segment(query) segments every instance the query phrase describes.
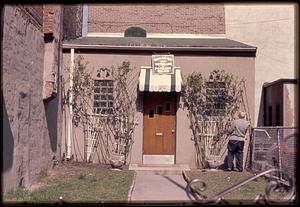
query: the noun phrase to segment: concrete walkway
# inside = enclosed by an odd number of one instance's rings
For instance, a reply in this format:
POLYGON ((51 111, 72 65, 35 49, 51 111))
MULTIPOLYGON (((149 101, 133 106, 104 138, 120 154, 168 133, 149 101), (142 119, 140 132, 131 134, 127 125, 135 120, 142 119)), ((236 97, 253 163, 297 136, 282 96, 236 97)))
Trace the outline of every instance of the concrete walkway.
POLYGON ((189 203, 191 202, 187 195, 185 191, 186 183, 183 178, 181 174, 159 174, 154 172, 152 173, 148 173, 137 171, 136 170, 136 174, 133 188, 130 199, 131 202, 161 202, 159 201, 166 202, 182 202, 189 203))

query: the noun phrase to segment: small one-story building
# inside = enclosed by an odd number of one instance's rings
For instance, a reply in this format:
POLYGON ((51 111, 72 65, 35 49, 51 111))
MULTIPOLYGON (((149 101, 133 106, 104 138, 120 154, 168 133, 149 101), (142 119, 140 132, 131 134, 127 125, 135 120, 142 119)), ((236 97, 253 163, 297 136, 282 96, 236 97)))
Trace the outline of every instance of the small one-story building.
POLYGON ((263 90, 264 126, 254 128, 253 132, 252 159, 252 170, 257 171, 262 171, 267 169, 276 167, 283 170, 293 177, 295 176, 295 169, 297 157, 296 146, 298 134, 297 125, 297 116, 295 116, 297 101, 297 92, 298 88, 297 85, 298 79, 287 79, 283 78, 272 82, 266 83, 263 86, 263 90))
MULTIPOLYGON (((127 36, 123 37, 84 37, 63 42, 63 53, 64 67, 71 68, 71 59, 81 56, 88 63, 87 67, 91 72, 92 78, 97 79, 96 71, 101 68, 115 68, 125 61, 129 61, 131 66, 134 70, 131 82, 136 94, 136 124, 133 137, 134 142, 127 163, 132 164, 184 164, 192 168, 196 167, 195 154, 195 149, 186 109, 182 100, 182 79, 193 72, 200 72, 206 77, 214 70, 223 70, 245 80, 246 92, 250 117, 254 116, 254 84, 256 47, 251 46, 232 40, 224 38, 154 38, 127 36), (156 71, 155 60, 169 58, 170 71, 156 71)), ((74 129, 71 147, 67 142, 68 138, 63 139, 62 148, 69 146, 75 159, 82 161, 84 152, 84 133, 74 129)), ((90 161, 95 162, 104 162, 103 154, 99 153, 90 161)), ((108 107, 104 103, 103 107, 108 107)))
POLYGON ((268 83, 263 84, 264 96, 264 126, 282 126, 289 127, 296 126, 295 107, 296 100, 295 96, 297 88, 297 79, 278 79, 278 80, 268 83))

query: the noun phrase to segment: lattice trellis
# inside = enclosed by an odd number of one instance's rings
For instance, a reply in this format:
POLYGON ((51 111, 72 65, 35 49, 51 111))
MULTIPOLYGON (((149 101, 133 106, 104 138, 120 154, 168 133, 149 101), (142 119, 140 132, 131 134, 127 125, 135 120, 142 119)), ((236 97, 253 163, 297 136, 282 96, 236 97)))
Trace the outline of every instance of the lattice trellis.
MULTIPOLYGON (((183 94, 187 96, 185 101, 190 110, 189 112, 189 116, 192 126, 194 137, 197 158, 205 159, 209 164, 211 168, 214 165, 220 165, 225 159, 227 148, 227 144, 229 136, 227 131, 230 126, 232 121, 237 115, 238 111, 245 111, 248 120, 251 122, 245 84, 245 80, 234 79, 232 75, 227 74, 223 71, 213 71, 210 76, 208 81, 200 75, 193 75, 187 78, 189 79, 191 85, 185 85, 186 92, 183 94), (196 103, 191 103, 191 101, 196 101, 196 103)), ((245 145, 245 151, 248 151, 249 139, 247 139, 245 145)), ((185 84, 189 84, 189 82, 185 82, 185 84)))

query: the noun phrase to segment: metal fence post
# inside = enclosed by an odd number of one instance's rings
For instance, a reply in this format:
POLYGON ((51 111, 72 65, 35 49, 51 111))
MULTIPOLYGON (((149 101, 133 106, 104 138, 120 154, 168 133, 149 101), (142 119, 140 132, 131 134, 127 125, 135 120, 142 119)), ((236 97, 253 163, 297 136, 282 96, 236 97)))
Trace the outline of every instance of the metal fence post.
POLYGON ((256 130, 253 128, 252 130, 254 131, 251 133, 252 137, 251 139, 252 143, 252 147, 251 145, 252 149, 250 150, 251 154, 251 162, 250 167, 251 165, 250 169, 254 168, 253 167, 254 156, 255 148, 255 139, 256 135, 255 137, 256 130))
MULTIPOLYGON (((298 127, 274 126, 265 126, 261 127, 253 127, 253 134, 251 158, 252 158, 251 162, 252 164, 251 169, 255 171, 261 168, 261 163, 263 168, 270 167, 269 164, 274 167, 280 170, 287 171, 290 176, 294 176, 295 165, 294 160, 296 159, 295 150, 295 144, 298 133, 295 131, 298 127), (287 129, 295 130, 290 133, 285 133, 287 129), (261 135, 257 132, 263 132, 266 136, 261 135), (264 144, 267 144, 266 150, 265 148, 264 144), (272 136, 268 132, 269 130, 272 136), (286 141, 288 138, 289 142, 286 141), (263 154, 262 157, 259 155, 263 154)), ((275 176, 280 180, 285 179, 284 174, 277 172, 275 176)))
MULTIPOLYGON (((279 170, 282 170, 281 155, 280 139, 280 137, 279 128, 277 127, 276 126, 277 130, 277 135, 278 149, 278 164, 279 170)), ((281 173, 279 173, 279 179, 281 180, 282 178, 281 173)))

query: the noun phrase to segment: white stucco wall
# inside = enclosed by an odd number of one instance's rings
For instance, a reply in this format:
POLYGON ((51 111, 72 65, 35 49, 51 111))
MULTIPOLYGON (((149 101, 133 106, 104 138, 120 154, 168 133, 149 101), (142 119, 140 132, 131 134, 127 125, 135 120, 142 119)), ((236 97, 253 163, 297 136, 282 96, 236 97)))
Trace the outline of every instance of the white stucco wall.
POLYGON ((271 82, 281 78, 296 78, 295 57, 295 19, 296 5, 291 3, 289 4, 225 4, 225 14, 226 36, 227 38, 242 42, 257 47, 257 55, 255 63, 255 115, 252 119, 252 126, 261 125, 263 122, 262 111, 262 85, 266 82, 271 82))
POLYGON ((297 128, 297 119, 294 113, 296 109, 295 105, 297 105, 295 98, 295 94, 299 94, 297 92, 297 86, 294 84, 285 84, 283 90, 284 95, 283 98, 283 104, 284 109, 283 116, 283 120, 284 126, 296 126, 297 128))

